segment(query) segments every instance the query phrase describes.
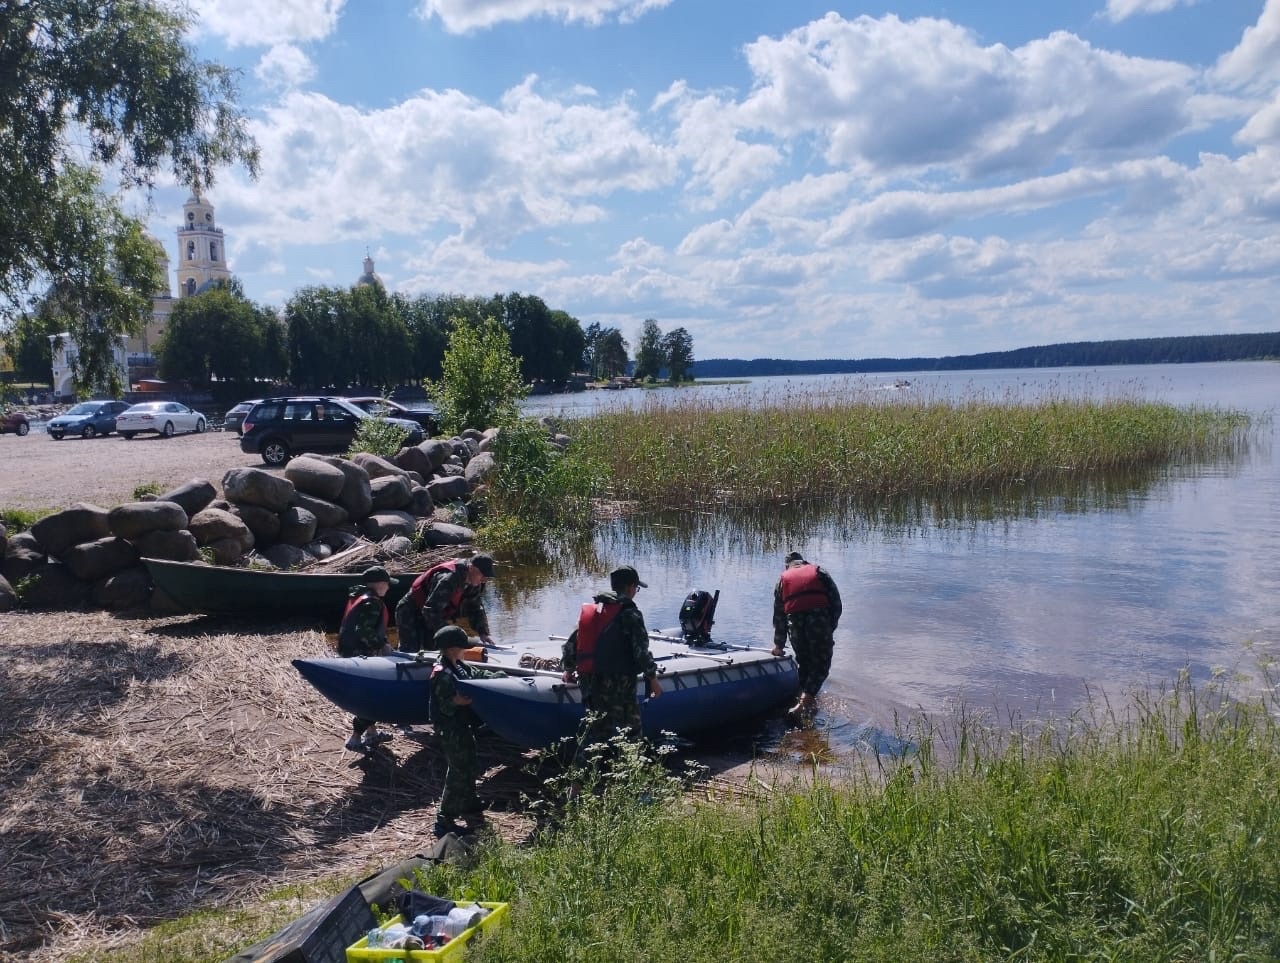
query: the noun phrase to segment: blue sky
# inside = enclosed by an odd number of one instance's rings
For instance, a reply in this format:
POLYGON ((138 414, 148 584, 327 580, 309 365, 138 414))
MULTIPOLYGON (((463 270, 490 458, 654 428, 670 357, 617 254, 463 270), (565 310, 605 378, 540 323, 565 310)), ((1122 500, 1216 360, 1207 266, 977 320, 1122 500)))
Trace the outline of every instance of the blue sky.
MULTIPOLYGON (((583 321, 615 326, 633 343, 645 318, 691 331, 697 358, 942 356, 1067 341, 1276 330, 1280 288, 1280 0, 1130 0, 860 4, 735 0, 201 0, 193 41, 201 55, 241 69, 241 95, 263 153, 259 180, 228 170, 211 193, 233 270, 253 299, 278 306, 304 285, 354 283, 367 249, 388 287, 410 294, 528 292, 583 321)), ((165 185, 151 198, 148 226, 177 256, 174 232, 187 191, 165 185)))

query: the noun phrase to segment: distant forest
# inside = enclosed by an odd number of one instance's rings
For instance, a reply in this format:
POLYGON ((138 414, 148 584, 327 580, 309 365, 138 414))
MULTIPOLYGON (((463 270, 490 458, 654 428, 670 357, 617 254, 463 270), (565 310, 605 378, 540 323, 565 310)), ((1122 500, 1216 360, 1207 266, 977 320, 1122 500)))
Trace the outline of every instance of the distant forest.
POLYGON ((695 378, 922 371, 967 370, 1002 368, 1067 367, 1179 363, 1280 359, 1280 332, 1268 333, 1191 336, 1066 343, 996 352, 936 358, 888 358, 795 360, 761 358, 755 359, 712 359, 695 361, 693 371, 695 378))

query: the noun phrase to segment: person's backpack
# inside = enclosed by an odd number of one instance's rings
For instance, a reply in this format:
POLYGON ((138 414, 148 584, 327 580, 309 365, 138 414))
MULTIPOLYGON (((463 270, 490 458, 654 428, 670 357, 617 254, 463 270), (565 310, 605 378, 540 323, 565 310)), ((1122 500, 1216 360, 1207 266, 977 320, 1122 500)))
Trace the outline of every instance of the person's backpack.
POLYGON ((705 590, 695 590, 686 597, 679 612, 679 621, 683 638, 687 644, 698 645, 710 644, 710 631, 714 623, 714 616, 719 594, 718 589, 714 596, 705 590))

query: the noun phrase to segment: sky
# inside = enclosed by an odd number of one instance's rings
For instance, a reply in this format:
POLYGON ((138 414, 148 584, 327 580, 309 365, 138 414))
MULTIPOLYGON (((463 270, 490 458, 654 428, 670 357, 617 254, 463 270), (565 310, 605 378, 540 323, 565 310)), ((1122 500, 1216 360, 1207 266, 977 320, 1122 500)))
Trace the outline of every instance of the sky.
MULTIPOLYGON (((240 70, 240 100, 263 154, 259 178, 226 169, 210 193, 232 271, 253 300, 278 307, 304 286, 354 284, 367 252, 388 289, 408 295, 531 293, 582 322, 618 327, 634 347, 645 318, 690 331, 696 358, 856 358, 959 355, 1049 343, 1280 330, 1280 0, 1101 0, 845 3, 800 0, 236 0, 198 0, 192 42, 200 56, 240 70)), ((188 191, 170 183, 136 210, 177 259, 175 230, 188 191)))

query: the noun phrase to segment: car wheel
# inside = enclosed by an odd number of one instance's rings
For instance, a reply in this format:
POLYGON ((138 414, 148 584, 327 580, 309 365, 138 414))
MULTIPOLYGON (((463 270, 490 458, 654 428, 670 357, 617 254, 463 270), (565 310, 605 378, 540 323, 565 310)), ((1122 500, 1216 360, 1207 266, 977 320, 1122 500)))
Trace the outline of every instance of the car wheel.
POLYGON ((195 430, 197 434, 202 433, 206 430, 206 423, 204 419, 199 419, 196 424, 195 430))
POLYGON ((96 436, 97 433, 95 428, 91 425, 87 425, 83 428, 82 435, 83 439, 91 439, 96 436))
POLYGON ((127 440, 131 440, 135 435, 137 433, 130 431, 122 431, 120 433, 123 438, 127 440))
POLYGON ((16 429, 16 433, 20 436, 24 436, 28 434, 30 429, 28 423, 20 423, 16 429))
POLYGON ((173 437, 174 433, 174 427, 172 422, 166 422, 161 431, 162 437, 169 438, 173 437))
POLYGON ((288 461, 290 457, 289 447, 281 440, 277 439, 270 439, 261 446, 261 457, 266 464, 274 466, 282 465, 288 461))
POLYGON ((64 435, 61 433, 50 432, 50 436, 55 440, 63 440, 64 435))

